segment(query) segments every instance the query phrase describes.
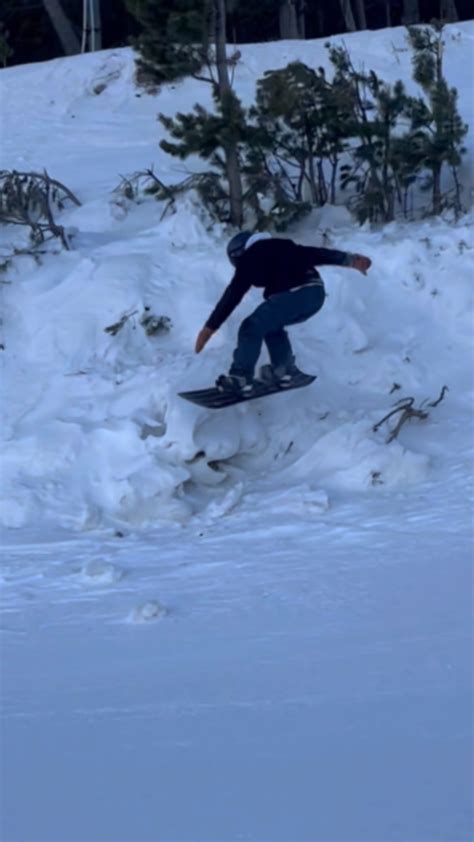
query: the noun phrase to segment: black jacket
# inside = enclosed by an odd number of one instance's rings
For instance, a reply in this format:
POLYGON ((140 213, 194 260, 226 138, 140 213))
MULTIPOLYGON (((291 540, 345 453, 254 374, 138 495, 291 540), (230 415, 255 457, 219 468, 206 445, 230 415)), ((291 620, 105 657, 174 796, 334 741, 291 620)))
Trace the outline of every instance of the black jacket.
POLYGON ((237 267, 233 277, 206 323, 206 327, 214 331, 218 330, 252 286, 264 288, 264 298, 313 282, 320 276, 313 269, 318 265, 348 265, 351 256, 347 253, 335 250, 302 246, 288 239, 272 238, 257 241, 239 258, 237 267))

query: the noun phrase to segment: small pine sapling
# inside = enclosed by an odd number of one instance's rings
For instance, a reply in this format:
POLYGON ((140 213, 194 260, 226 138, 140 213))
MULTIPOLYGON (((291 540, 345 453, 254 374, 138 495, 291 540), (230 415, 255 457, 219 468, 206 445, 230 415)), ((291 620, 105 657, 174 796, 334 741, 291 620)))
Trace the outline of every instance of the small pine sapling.
POLYGON ((458 177, 458 168, 465 150, 462 143, 468 130, 459 113, 457 104, 458 94, 456 88, 449 86, 443 72, 443 55, 444 47, 442 24, 436 24, 431 27, 408 27, 408 38, 414 51, 412 60, 414 80, 422 87, 424 97, 410 98, 405 110, 410 122, 409 144, 418 169, 430 172, 428 186, 432 194, 432 213, 437 216, 448 203, 442 189, 442 173, 444 165, 450 166, 454 184, 454 196, 452 204, 457 215, 461 212, 461 187, 458 177))

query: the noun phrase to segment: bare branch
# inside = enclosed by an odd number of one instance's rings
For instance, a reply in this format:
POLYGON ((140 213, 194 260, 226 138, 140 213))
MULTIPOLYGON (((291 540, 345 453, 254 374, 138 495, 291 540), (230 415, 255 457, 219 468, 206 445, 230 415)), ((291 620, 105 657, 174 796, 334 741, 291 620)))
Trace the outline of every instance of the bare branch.
POLYGON ((69 188, 68 188, 61 182, 50 177, 46 170, 42 173, 38 173, 34 171, 28 172, 22 172, 14 170, 12 171, 0 170, 0 183, 2 178, 9 175, 11 176, 15 175, 21 178, 29 178, 42 180, 47 179, 52 186, 56 187, 61 191, 77 206, 81 206, 81 203, 69 188))
POLYGON ((48 173, 8 171, 2 170, 0 174, 0 223, 25 225, 31 227, 31 238, 36 245, 45 242, 45 235, 49 233, 60 239, 66 249, 70 248, 64 228, 56 223, 54 217, 53 208, 55 204, 61 211, 67 199, 79 207, 81 203, 74 194, 60 182, 51 178, 48 173))
POLYGON ((387 443, 389 443, 397 437, 404 423, 414 417, 418 418, 421 420, 426 420, 430 414, 422 410, 409 408, 401 408, 401 414, 396 425, 387 438, 387 443))
POLYGON ((396 408, 392 410, 373 426, 373 432, 377 432, 377 431, 383 423, 398 412, 410 409, 414 402, 414 398, 406 398, 401 401, 397 401, 396 408), (397 405, 401 403, 404 405, 397 405))
POLYGON ((138 313, 138 310, 134 310, 129 313, 122 315, 120 319, 115 323, 111 325, 104 328, 104 332, 108 333, 114 336, 120 331, 129 319, 138 313))
MULTIPOLYGON (((393 430, 388 435, 386 442, 389 443, 397 437, 404 423, 414 418, 421 420, 427 420, 430 414, 423 408, 425 401, 417 408, 413 406, 415 400, 412 396, 400 400, 396 403, 395 407, 373 426, 373 432, 377 432, 380 427, 390 418, 399 413, 400 413, 397 423, 393 430)), ((448 388, 447 386, 443 386, 440 395, 437 400, 426 403, 431 407, 436 407, 443 399, 448 388)))
POLYGON ((436 407, 443 400, 445 395, 447 391, 449 391, 448 386, 444 385, 437 400, 434 401, 429 403, 428 405, 432 407, 436 407))

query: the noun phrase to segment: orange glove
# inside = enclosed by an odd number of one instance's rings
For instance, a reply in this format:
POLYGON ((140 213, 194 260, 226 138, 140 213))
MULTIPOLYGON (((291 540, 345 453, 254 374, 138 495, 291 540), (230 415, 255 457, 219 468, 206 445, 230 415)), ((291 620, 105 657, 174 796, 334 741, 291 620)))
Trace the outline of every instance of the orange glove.
POLYGON ((356 269, 360 272, 365 275, 372 264, 371 259, 365 256, 358 254, 353 254, 351 264, 350 262, 350 267, 356 269))
POLYGON ((195 345, 195 352, 200 353, 211 337, 213 335, 214 331, 207 327, 203 327, 199 333, 195 345))

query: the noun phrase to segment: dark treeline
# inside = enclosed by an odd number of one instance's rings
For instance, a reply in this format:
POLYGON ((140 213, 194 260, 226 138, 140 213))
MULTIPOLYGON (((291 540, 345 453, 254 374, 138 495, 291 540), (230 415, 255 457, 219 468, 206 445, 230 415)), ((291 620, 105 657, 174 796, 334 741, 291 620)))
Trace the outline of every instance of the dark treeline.
MULTIPOLYGON (((429 23, 433 18, 448 22, 471 19, 472 15, 472 0, 258 0, 227 0, 227 37, 229 43, 248 43, 296 37, 316 38, 358 29, 372 29, 416 23, 429 23)), ((66 51, 52 22, 52 15, 57 11, 64 16, 77 44, 81 42, 83 19, 83 0, 0 0, 0 66, 4 66, 46 60, 64 55, 66 51)), ((132 38, 139 33, 139 24, 126 8, 126 0, 100 0, 103 48, 127 46, 132 38)))

